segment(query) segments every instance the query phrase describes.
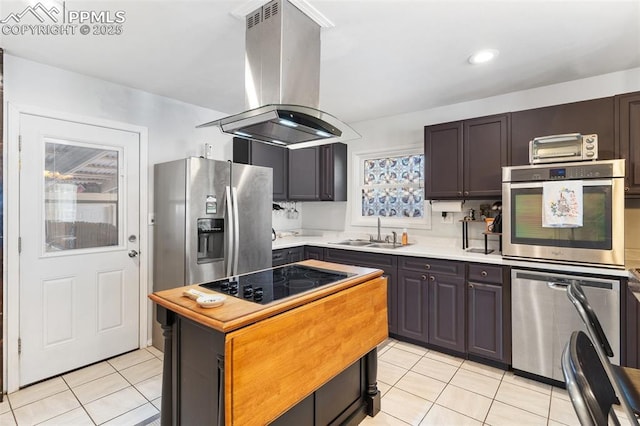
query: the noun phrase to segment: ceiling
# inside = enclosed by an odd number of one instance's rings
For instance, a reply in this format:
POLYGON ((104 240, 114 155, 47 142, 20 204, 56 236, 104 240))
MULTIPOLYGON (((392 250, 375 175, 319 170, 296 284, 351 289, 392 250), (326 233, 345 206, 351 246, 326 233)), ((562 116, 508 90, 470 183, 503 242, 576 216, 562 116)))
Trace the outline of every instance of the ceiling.
MULTIPOLYGON (((335 24, 333 28, 322 28, 320 107, 348 123, 415 111, 633 68, 640 67, 640 0, 552 1, 364 0, 308 0, 310 4, 335 24), (493 63, 473 66, 466 61, 479 48, 499 49, 499 56, 493 63)), ((229 13, 248 4, 248 0, 184 0, 76 1, 70 0, 65 3, 66 10, 125 11, 122 35, 85 35, 59 36, 1 35, 0 45, 7 53, 230 114, 244 110, 244 22, 229 13)), ((2 0, 0 19, 38 1, 2 0)), ((62 0, 40 0, 47 8, 62 0)))

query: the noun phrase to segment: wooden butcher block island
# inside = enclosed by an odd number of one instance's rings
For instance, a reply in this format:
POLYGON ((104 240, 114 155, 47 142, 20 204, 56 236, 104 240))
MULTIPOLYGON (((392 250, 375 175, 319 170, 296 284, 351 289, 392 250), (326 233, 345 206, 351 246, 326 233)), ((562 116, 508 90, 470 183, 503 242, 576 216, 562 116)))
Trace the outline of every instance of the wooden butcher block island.
POLYGON ((367 415, 374 416, 380 409, 380 394, 377 388, 377 346, 387 338, 387 283, 380 270, 310 260, 294 264, 229 278, 200 286, 194 285, 156 292, 148 296, 158 305, 157 318, 163 328, 164 342, 164 361, 161 416, 161 425, 304 425, 357 424, 367 415), (224 304, 214 308, 202 308, 196 301, 183 296, 183 292, 192 288, 205 293, 226 295, 224 304))

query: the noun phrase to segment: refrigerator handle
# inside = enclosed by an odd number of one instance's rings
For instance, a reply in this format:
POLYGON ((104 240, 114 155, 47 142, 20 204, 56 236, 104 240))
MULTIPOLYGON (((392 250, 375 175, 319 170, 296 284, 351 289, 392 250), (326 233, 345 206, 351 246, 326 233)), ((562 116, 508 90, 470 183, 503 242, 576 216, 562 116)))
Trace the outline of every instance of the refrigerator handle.
POLYGON ((234 233, 235 231, 233 219, 233 202, 231 194, 231 190, 228 185, 226 188, 226 222, 225 226, 226 244, 227 249, 228 247, 228 252, 225 253, 226 262, 225 269, 225 276, 229 276, 233 275, 233 269, 234 243, 234 233))
POLYGON ((233 241, 233 275, 238 274, 239 243, 239 220, 238 203, 237 188, 233 186, 232 190, 233 204, 233 218, 234 222, 233 224, 234 228, 233 241))

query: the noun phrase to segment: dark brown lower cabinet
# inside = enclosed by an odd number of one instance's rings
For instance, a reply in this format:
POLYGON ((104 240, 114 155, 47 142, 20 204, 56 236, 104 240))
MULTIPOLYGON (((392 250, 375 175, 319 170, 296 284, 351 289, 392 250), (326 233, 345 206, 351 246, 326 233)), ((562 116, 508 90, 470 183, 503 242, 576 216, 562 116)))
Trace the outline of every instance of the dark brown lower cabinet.
POLYGON ((401 270, 398 274, 398 278, 397 282, 398 288, 398 315, 397 334, 401 336, 425 343, 428 343, 429 336, 428 303, 428 276, 423 273, 401 270))
POLYGON ((465 281, 464 276, 451 276, 435 274, 429 274, 429 343, 438 346, 461 352, 465 352, 465 281))
POLYGON ((306 246, 304 248, 304 258, 305 260, 309 259, 320 260, 324 260, 324 250, 322 247, 306 246))
POLYGON ((624 342, 626 347, 622 353, 621 365, 634 368, 640 368, 640 303, 627 285, 623 285, 624 291, 622 300, 625 305, 626 316, 626 326, 624 342))
POLYGON ((503 325, 502 310, 503 302, 501 286, 474 282, 470 281, 467 289, 468 311, 468 319, 467 323, 468 335, 467 352, 487 358, 503 361, 504 357, 504 342, 502 337, 503 325))
POLYGON ((272 267, 281 266, 291 263, 302 261, 304 256, 304 247, 292 247, 294 248, 278 249, 272 251, 272 267))
POLYGON ((398 335, 414 341, 452 350, 461 353, 465 352, 465 264, 461 262, 410 257, 398 257, 398 335))

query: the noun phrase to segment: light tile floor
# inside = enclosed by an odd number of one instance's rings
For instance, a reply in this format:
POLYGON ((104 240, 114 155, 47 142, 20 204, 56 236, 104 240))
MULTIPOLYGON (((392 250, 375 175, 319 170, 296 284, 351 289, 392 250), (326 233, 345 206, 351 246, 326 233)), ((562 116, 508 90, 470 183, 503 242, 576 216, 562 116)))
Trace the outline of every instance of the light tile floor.
MULTIPOLYGON (((393 426, 420 425, 490 425, 494 426, 511 425, 580 425, 565 389, 563 389, 516 376, 512 373, 403 342, 390 339, 380 346, 378 353, 378 386, 382 394, 381 411, 375 418, 366 417, 360 426, 382 425, 393 426)), ((616 413, 622 424, 628 424, 623 413, 616 409, 616 413)))
POLYGON ((0 426, 27 425, 136 425, 159 414, 160 404, 163 353, 152 347, 128 353, 52 379, 29 386, 8 395, 0 405, 0 426))
MULTIPOLYGON (((378 383, 382 396, 382 411, 374 418, 368 417, 360 424, 364 426, 375 425, 493 425, 580 425, 565 390, 522 378, 512 373, 395 340, 389 339, 379 347, 378 383)), ((160 406, 162 353, 151 347, 132 352, 25 388, 9 395, 0 405, 0 426, 45 424, 50 425, 135 425, 158 414, 160 406)), ((625 425, 624 415, 618 412, 618 416, 625 425)))

